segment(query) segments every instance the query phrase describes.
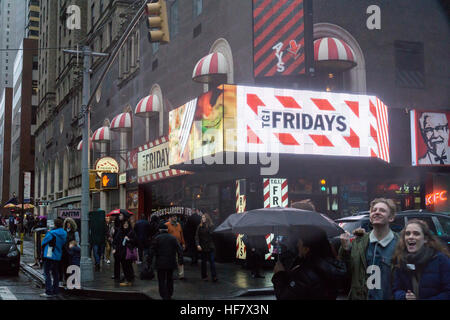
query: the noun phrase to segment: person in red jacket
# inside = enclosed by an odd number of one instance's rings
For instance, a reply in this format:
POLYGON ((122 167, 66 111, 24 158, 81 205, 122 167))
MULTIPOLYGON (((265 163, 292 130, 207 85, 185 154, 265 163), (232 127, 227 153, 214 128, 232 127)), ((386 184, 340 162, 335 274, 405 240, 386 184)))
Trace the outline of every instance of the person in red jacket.
MULTIPOLYGON (((174 236, 182 247, 183 251, 185 250, 185 240, 183 235, 183 231, 180 223, 177 222, 177 216, 173 215, 166 224, 168 228, 168 233, 174 236)), ((178 275, 180 280, 185 280, 184 273, 184 264, 178 264, 178 275)))

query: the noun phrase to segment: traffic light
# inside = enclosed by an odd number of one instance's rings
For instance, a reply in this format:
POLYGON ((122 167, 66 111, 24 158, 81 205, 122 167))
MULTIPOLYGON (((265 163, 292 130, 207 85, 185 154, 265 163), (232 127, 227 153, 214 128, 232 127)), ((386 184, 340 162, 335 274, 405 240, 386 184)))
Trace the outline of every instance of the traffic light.
POLYGON ((146 11, 148 18, 147 25, 149 29, 149 41, 151 42, 170 43, 170 36, 168 24, 167 8, 165 0, 159 0, 147 4, 146 11))
POLYGON ((321 179, 320 182, 321 187, 321 191, 324 192, 326 191, 326 181, 325 179, 321 179))
POLYGON ((102 189, 117 189, 118 187, 118 174, 116 173, 102 173, 101 182, 100 180, 101 188, 102 189))
POLYGON ((96 173, 90 172, 89 175, 89 186, 90 190, 92 190, 96 189, 96 173))

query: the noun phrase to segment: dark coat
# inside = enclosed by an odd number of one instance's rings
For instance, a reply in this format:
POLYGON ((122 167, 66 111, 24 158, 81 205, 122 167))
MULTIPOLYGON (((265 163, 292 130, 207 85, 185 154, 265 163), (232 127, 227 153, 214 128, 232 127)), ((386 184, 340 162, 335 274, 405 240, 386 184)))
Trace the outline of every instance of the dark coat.
POLYGON ((149 239, 151 231, 151 226, 148 220, 142 219, 137 221, 134 227, 134 229, 136 236, 137 243, 139 246, 148 247, 150 244, 149 239))
POLYGON ((70 261, 69 262, 70 265, 75 265, 80 266, 81 252, 81 250, 79 246, 73 246, 73 247, 68 249, 68 253, 70 257, 70 261))
POLYGON ((116 255, 121 259, 125 259, 126 255, 126 248, 132 249, 136 247, 137 243, 136 242, 136 235, 133 229, 130 227, 127 229, 122 228, 124 227, 120 227, 114 237, 113 243, 113 247, 116 251, 116 255), (125 242, 125 245, 123 245, 124 239, 127 235, 129 239, 130 240, 125 242))
POLYGON ((346 277, 346 268, 345 263, 339 260, 331 258, 301 259, 297 257, 290 269, 286 271, 280 271, 273 275, 272 280, 274 287, 275 294, 278 300, 299 300, 304 299, 327 300, 335 300, 338 294, 339 285, 346 277))
POLYGON ((148 265, 151 265, 154 257, 156 258, 156 269, 177 269, 177 255, 179 260, 178 260, 182 265, 183 255, 183 250, 181 246, 177 241, 176 237, 166 232, 163 232, 155 236, 151 244, 149 253, 148 258, 148 265))
POLYGON ((245 235, 243 238, 244 245, 246 246, 246 252, 252 254, 263 255, 268 252, 268 246, 266 241, 265 236, 249 236, 245 235), (255 248, 255 251, 251 250, 255 248))
POLYGON ((195 245, 195 238, 197 229, 201 221, 201 217, 198 213, 194 213, 188 217, 185 225, 183 231, 185 238, 189 245, 195 245))
MULTIPOLYGON (((416 299, 445 300, 450 300, 450 258, 439 252, 432 258, 424 268, 421 274, 419 284, 419 295, 416 299)), ((404 301, 407 289, 413 291, 412 280, 412 272, 407 270, 406 267, 402 268, 395 268, 394 273, 394 278, 392 287, 393 291, 394 299, 404 301)))
POLYGON ((197 228, 195 235, 195 240, 196 246, 200 245, 202 249, 203 252, 209 252, 214 250, 215 246, 213 240, 213 227, 209 227, 205 225, 199 225, 197 228))

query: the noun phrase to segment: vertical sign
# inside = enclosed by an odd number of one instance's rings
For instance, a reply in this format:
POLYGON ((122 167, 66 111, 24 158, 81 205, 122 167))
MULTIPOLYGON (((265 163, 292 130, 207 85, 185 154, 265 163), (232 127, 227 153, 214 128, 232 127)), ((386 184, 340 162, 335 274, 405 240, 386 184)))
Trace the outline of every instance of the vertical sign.
MULTIPOLYGON (((279 207, 288 207, 288 184, 287 179, 280 178, 276 178, 272 179, 264 178, 263 181, 264 203, 264 208, 279 207)), ((268 249, 269 253, 265 254, 265 259, 269 260, 273 259, 272 254, 273 252, 272 241, 274 238, 274 234, 271 233, 265 236, 268 249)))
POLYGON ((31 172, 24 172, 24 203, 29 203, 31 198, 30 194, 31 186, 31 172))
POLYGON ((282 179, 278 178, 270 179, 267 178, 263 179, 264 193, 264 208, 277 207, 288 207, 288 186, 287 179, 282 179))
POLYGON ((254 57, 254 77, 266 77, 277 76, 298 75, 306 73, 305 54, 305 32, 305 17, 309 17, 305 12, 304 3, 309 0, 253 0, 253 35, 254 57))
MULTIPOLYGON (((246 180, 242 179, 240 180, 236 180, 236 212, 239 213, 246 211, 246 206, 245 185, 245 181, 246 180)), ((243 234, 239 234, 236 239, 236 258, 245 260, 246 258, 246 248, 242 239, 244 235, 243 234)))

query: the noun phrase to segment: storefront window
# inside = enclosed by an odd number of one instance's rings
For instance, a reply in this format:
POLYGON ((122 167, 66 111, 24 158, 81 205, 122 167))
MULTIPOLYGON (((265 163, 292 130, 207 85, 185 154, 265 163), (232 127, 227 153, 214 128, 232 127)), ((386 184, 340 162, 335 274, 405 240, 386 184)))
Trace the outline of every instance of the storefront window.
POLYGON ((397 204, 400 211, 406 210, 421 209, 420 192, 420 183, 416 181, 389 181, 375 185, 374 194, 374 198, 377 197, 392 198, 397 204))

